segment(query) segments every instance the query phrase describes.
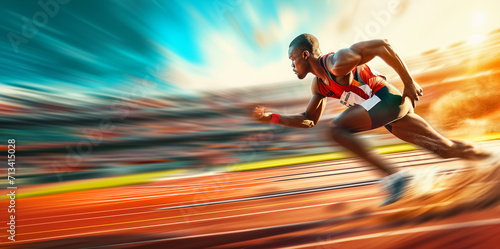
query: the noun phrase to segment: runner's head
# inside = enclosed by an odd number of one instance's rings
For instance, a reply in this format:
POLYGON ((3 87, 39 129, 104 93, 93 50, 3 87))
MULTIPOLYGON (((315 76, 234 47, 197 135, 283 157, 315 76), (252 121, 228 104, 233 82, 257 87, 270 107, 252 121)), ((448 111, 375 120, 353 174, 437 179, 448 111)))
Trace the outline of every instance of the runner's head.
POLYGON ((289 57, 292 61, 292 65, 293 69, 299 79, 303 79, 311 70, 308 60, 317 57, 321 55, 317 38, 310 34, 305 33, 298 36, 290 43, 288 53, 289 57))

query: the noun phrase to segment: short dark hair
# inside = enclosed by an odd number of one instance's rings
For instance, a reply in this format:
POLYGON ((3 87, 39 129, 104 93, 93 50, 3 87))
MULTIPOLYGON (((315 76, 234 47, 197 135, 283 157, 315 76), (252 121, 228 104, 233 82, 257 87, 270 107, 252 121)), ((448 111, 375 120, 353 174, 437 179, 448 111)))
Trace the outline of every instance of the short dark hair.
POLYGON ((294 39, 292 41, 289 46, 290 47, 288 48, 293 47, 296 49, 300 49, 309 51, 311 53, 318 55, 320 54, 319 45, 318 39, 314 36, 310 34, 304 33, 298 36, 294 39))

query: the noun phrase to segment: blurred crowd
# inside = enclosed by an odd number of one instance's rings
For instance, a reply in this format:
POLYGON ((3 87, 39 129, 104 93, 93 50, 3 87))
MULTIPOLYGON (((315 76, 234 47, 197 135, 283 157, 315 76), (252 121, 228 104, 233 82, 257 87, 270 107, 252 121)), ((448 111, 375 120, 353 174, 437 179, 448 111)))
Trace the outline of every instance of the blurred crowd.
MULTIPOLYGON (((325 125, 344 108, 334 100, 330 100, 320 124, 313 129, 296 129, 256 122, 250 118, 250 111, 257 105, 264 105, 272 111, 285 114, 303 113, 310 96, 309 81, 294 81, 249 88, 236 88, 216 92, 208 91, 189 96, 162 94, 122 97, 96 93, 87 95, 57 94, 38 87, 10 86, 10 92, 0 94, 0 127, 3 140, 15 137, 18 154, 18 173, 21 184, 31 184, 178 168, 208 170, 243 162, 257 161, 274 158, 331 152, 341 149, 328 139, 325 125)), ((464 42, 426 52, 415 58, 404 58, 418 83, 424 88, 424 96, 418 104, 416 111, 430 121, 439 131, 453 136, 471 132, 471 128, 477 134, 500 131, 500 80, 500 29, 489 34, 479 46, 464 42)), ((381 128, 365 134, 376 145, 401 142, 389 138, 389 133, 381 128)), ((388 80, 402 89, 401 81, 393 71, 381 71, 388 76, 388 80)))

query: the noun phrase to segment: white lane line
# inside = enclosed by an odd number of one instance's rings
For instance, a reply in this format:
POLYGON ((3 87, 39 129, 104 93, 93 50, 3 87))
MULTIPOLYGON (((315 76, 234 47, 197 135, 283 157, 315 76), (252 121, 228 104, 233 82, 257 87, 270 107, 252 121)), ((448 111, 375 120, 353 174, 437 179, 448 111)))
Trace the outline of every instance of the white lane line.
MULTIPOLYGON (((44 219, 49 219, 62 217, 73 216, 92 214, 120 211, 124 210, 137 209, 137 207, 130 207, 126 208, 108 210, 105 210, 89 212, 80 213, 76 213, 61 215, 46 216, 42 217, 37 217, 25 219, 22 220, 25 221, 44 219)), ((166 204, 155 204, 157 205, 141 206, 141 208, 146 208, 165 207, 166 204)), ((179 202, 169 203, 167 204, 176 205, 183 205, 187 203, 192 203, 192 201, 183 201, 179 202)), ((101 202, 102 201, 94 201, 88 203, 93 203, 100 202, 99 205, 106 205, 108 201, 101 202)), ((237 188, 231 190, 236 190, 247 189, 256 186, 250 186, 252 187, 237 188)), ((193 193, 189 193, 193 195, 196 194, 205 193, 209 193, 207 192, 195 192, 193 193)), ((230 196, 226 196, 226 198, 232 198, 238 196, 236 195, 232 195, 230 196)), ((132 197, 131 200, 140 199, 138 198, 132 197)), ((220 191, 230 191, 225 189, 224 189, 222 190, 217 190, 220 191)), ((266 182, 262 182, 260 183, 264 183, 266 182)), ((225 187, 227 186, 223 186, 221 187, 225 187)), ((215 192, 217 191, 213 191, 211 192, 215 192)), ((129 199, 125 199, 123 200, 127 200, 129 199)))
MULTIPOLYGON (((356 202, 369 200, 374 199, 381 198, 379 195, 374 197, 370 197, 351 200, 318 204, 313 205, 296 207, 290 208, 258 212, 241 214, 237 215, 210 218, 197 220, 190 220, 182 222, 169 223, 165 224, 160 224, 134 227, 113 229, 97 231, 75 234, 64 235, 51 237, 47 237, 35 239, 27 240, 22 240, 24 244, 24 242, 31 242, 43 240, 48 240, 60 238, 73 237, 85 235, 106 233, 110 232, 119 231, 139 229, 158 227, 190 223, 209 221, 240 217, 256 215, 279 212, 311 208, 341 203, 356 202)), ((198 214, 190 214, 189 216, 203 215, 204 213, 198 214)), ((22 237, 22 234, 17 235, 22 237)), ((283 204, 289 204, 288 202, 283 204)), ((254 208, 258 208, 258 206, 254 208)))
MULTIPOLYGON (((110 210, 106 210, 89 212, 73 214, 58 215, 33 218, 22 220, 25 221, 44 219, 52 219, 65 217, 70 216, 74 216, 94 214, 110 212, 125 211, 123 210, 138 209, 135 207, 128 207, 130 208, 125 208, 110 210)), ((102 216, 96 217, 84 218, 68 220, 60 221, 47 222, 43 223, 38 223, 26 225, 22 225, 19 227, 25 227, 57 223, 77 221, 113 217, 127 215, 132 215, 143 214, 152 212, 156 212, 157 210, 152 211, 146 211, 126 214, 122 214, 102 216)), ((207 205, 205 203, 199 204, 193 204, 191 202, 178 202, 169 204, 174 205, 169 207, 182 206, 188 208, 190 207, 207 205), (191 204, 185 204, 187 203, 191 203, 191 204)), ((165 207, 165 204, 158 204, 154 205, 144 206, 141 208, 146 208, 165 207)), ((490 181, 488 182, 472 184, 471 186, 478 184, 484 185, 485 184, 490 184, 498 182, 496 181, 490 181)), ((439 190, 449 189, 449 187, 446 187, 439 190)), ((0 229, 7 228, 2 226, 0 229)), ((227 200, 233 200, 232 198, 227 200)), ((233 197, 232 195, 228 197, 233 197)), ((317 187, 320 188, 322 187, 317 187)))
MULTIPOLYGON (((193 190, 195 191, 199 190, 198 186, 214 185, 231 183, 238 182, 249 182, 247 184, 252 184, 256 183, 255 180, 261 180, 269 178, 272 179, 276 178, 276 175, 268 173, 260 174, 258 175, 272 175, 270 176, 261 176, 254 178, 250 179, 246 179, 240 180, 244 177, 237 177, 225 175, 226 173, 219 174, 215 173, 211 173, 210 176, 219 176, 222 178, 237 178, 230 181, 222 182, 210 182, 210 178, 207 183, 186 185, 183 187, 178 185, 179 189, 171 189, 177 193, 175 194, 169 194, 149 196, 145 197, 142 193, 140 197, 130 197, 118 199, 91 201, 89 203, 97 203, 121 201, 132 201, 138 199, 151 198, 155 198, 187 194, 198 194, 196 193, 188 192, 193 190)), ((301 174, 299 175, 308 174, 312 174, 326 172, 350 170, 360 168, 364 168, 368 165, 362 165, 354 167, 338 168, 338 166, 344 164, 348 164, 350 160, 346 162, 321 162, 311 164, 323 165, 327 167, 330 166, 334 169, 325 169, 318 171, 308 171, 294 174, 301 174)), ((258 183, 274 182, 272 180, 270 181, 262 181, 258 183)), ((292 169, 300 169, 303 167, 297 166, 292 169)), ((236 184, 231 186, 240 186, 245 184, 236 184)), ((352 161, 362 161, 357 159, 352 161)), ((356 171, 351 173, 360 173, 356 171)), ((278 176, 278 178, 285 176, 278 176)), ((153 186, 148 188, 153 188, 153 186)))
POLYGON ((256 196, 238 198, 236 199, 231 199, 201 203, 192 204, 177 206, 170 206, 159 209, 161 210, 167 210, 185 208, 203 206, 222 204, 228 203, 257 200, 272 198, 293 195, 311 193, 332 190, 372 185, 381 181, 379 180, 368 180, 368 181, 343 184, 319 187, 315 187, 307 189, 291 190, 256 196))
MULTIPOLYGON (((113 229, 74 234, 40 238, 28 240, 21 240, 24 242, 31 242, 43 240, 49 240, 53 239, 75 237, 84 235, 108 233, 109 232, 148 228, 166 226, 175 224, 179 224, 203 221, 217 220, 219 219, 232 218, 232 215, 227 217, 217 217, 208 219, 173 223, 142 226, 126 228, 113 229)), ((228 231, 215 233, 194 235, 173 238, 153 240, 155 242, 182 239, 187 239, 222 235, 226 235, 247 232, 257 230, 263 230, 273 228, 286 227, 308 223, 313 223, 319 221, 311 221, 307 222, 281 225, 273 227, 265 227, 246 229, 234 231, 228 231)), ((335 220, 333 219, 342 220, 354 219, 385 214, 396 213, 401 211, 418 209, 424 207, 430 207, 445 206, 454 202, 450 201, 450 202, 439 203, 431 205, 427 205, 408 207, 363 214, 357 214, 332 218, 327 220, 335 220)), ((277 210, 264 211, 255 213, 247 214, 234 215, 234 217, 240 217, 264 213, 269 213, 278 212, 324 205, 331 205, 341 202, 334 202, 332 203, 317 204, 303 207, 299 207, 277 210)), ((344 202, 353 202, 379 198, 379 196, 375 197, 371 197, 348 201, 344 202)), ((149 240, 147 241, 142 241, 126 243, 127 244, 135 244, 153 242, 153 241, 149 240)), ((99 247, 117 246, 115 245, 106 245, 99 247)), ((318 222, 325 222, 325 220, 321 220, 318 222)), ((462 202, 470 201, 469 199, 462 202)))
MULTIPOLYGON (((134 201, 140 199, 160 198, 164 197, 173 196, 185 195, 198 194, 209 193, 207 192, 188 192, 193 190, 195 191, 200 189, 195 188, 191 188, 188 184, 186 188, 175 189, 176 194, 165 194, 149 196, 144 196, 142 193, 141 196, 135 196, 117 199, 110 199, 94 201, 87 201, 87 203, 106 203, 117 202, 134 201), (183 191, 180 194, 179 191, 183 191)), ((216 173, 210 173, 212 174, 200 175, 195 175, 194 177, 218 176, 226 178, 232 178, 232 181, 217 183, 207 183, 210 184, 224 184, 232 182, 249 182, 245 184, 240 184, 228 185, 233 187, 238 186, 249 184, 253 184, 256 182, 250 182, 257 179, 264 178, 268 177, 259 177, 251 179, 240 180, 244 177, 236 177, 229 175, 223 175, 227 173, 218 174, 216 173), (234 181, 234 178, 239 179, 234 181)), ((314 164, 329 166, 333 167, 333 169, 327 170, 322 170, 319 172, 325 172, 343 170, 351 169, 353 167, 343 168, 336 168, 340 165, 355 161, 361 161, 358 159, 355 160, 351 159, 343 159, 338 161, 312 163, 307 166, 316 165, 314 164)), ((433 159, 426 152, 424 155, 426 158, 422 160, 433 159)), ((304 172, 299 174, 312 174, 317 172, 315 171, 311 172, 304 172)), ((296 169, 307 168, 303 166, 298 166, 291 169, 296 169)), ((256 183, 269 183, 274 181, 262 181, 256 183)), ((405 167, 411 166, 415 166, 419 165, 418 163, 415 165, 408 165, 405 167)), ((29 220, 41 219, 46 217, 39 218, 35 218, 29 220)), ((356 168, 362 168, 366 166, 357 166, 356 168)), ((250 188, 254 186, 250 186, 245 188, 250 188)), ((157 191, 158 194, 163 191, 157 191)), ((246 189, 244 188, 236 188, 239 189, 246 189)), ((259 175, 266 175, 265 173, 259 175)), ((329 176, 328 174, 323 176, 329 176)), ((352 172, 355 173, 360 173, 358 172, 352 172)), ((214 190, 217 191, 222 191, 220 190, 214 190)), ((202 186, 206 184, 201 184, 202 186)), ((195 186, 199 184, 195 184, 195 186)))
MULTIPOLYGON (((235 182, 249 182, 246 183, 223 186, 226 187, 230 186, 232 187, 258 183, 269 183, 277 181, 281 181, 298 180, 317 177, 326 177, 335 176, 341 174, 359 173, 373 171, 373 169, 366 169, 366 165, 361 165, 359 166, 343 168, 325 169, 317 171, 305 172, 290 174, 289 175, 302 175, 317 174, 319 175, 305 177, 287 178, 278 180, 262 181, 255 182, 255 180, 284 178, 288 175, 277 176, 275 175, 244 180, 235 180, 226 182, 197 184, 193 185, 185 185, 188 186, 200 186, 224 184, 235 182), (354 170, 360 168, 364 170, 349 172, 349 170, 354 170), (337 172, 339 171, 348 171, 346 172, 337 172), (333 173, 327 173, 329 172, 335 172, 333 173)), ((187 188, 173 189, 169 191, 175 191, 175 194, 169 194, 146 196, 135 196, 118 199, 112 199, 92 201, 88 203, 106 203, 115 202, 134 201, 138 199, 143 199, 158 198, 172 196, 186 195, 207 193, 205 192, 188 192, 191 191, 199 191, 199 188, 193 188, 185 187, 187 188)), ((425 159, 418 159, 416 163, 408 164, 404 166, 406 168, 430 164, 437 164, 457 160, 459 159, 440 159, 424 155, 425 159)), ((394 162, 397 164, 402 162, 394 162)), ((247 188, 253 187, 252 185, 247 188)), ((244 189, 243 187, 238 189, 244 189)), ((156 192, 160 193, 161 191, 156 192)))
POLYGON ((435 231, 444 230, 449 230, 454 229, 475 227, 482 226, 498 224, 500 223, 500 218, 495 218, 493 219, 488 219, 472 221, 467 222, 451 223, 447 224, 405 229, 401 230, 394 230, 385 232, 381 232, 363 235, 356 236, 345 238, 326 241, 312 243, 296 246, 287 246, 286 249, 295 249, 309 247, 321 246, 325 246, 329 244, 346 242, 367 239, 383 237, 416 233, 435 231))
MULTIPOLYGON (((137 196, 118 199, 105 200, 93 201, 87 202, 90 203, 107 203, 116 202, 135 201, 141 199, 149 199, 165 197, 177 196, 190 195, 202 194, 216 192, 220 192, 234 190, 239 190, 254 187, 259 184, 270 183, 274 181, 262 181, 260 182, 255 182, 255 185, 246 187, 237 188, 229 189, 215 190, 209 191, 195 192, 184 192, 172 194, 152 195, 145 196, 139 197, 137 196)), ((248 183, 246 184, 238 184, 227 186, 222 186, 218 188, 227 187, 231 187, 244 185, 248 185, 248 183)), ((196 191, 199 191, 199 189, 196 189, 196 191)), ((168 190, 171 191, 173 190, 168 190)))
MULTIPOLYGON (((115 217, 119 216, 120 217, 125 216, 142 214, 158 212, 158 209, 154 209, 156 210, 152 210, 132 213, 122 214, 109 215, 96 217, 92 217, 76 219, 68 220, 58 220, 50 222, 37 223, 25 225, 20 225, 17 227, 25 227, 43 225, 51 224, 56 223, 58 224, 68 222, 81 221, 86 220, 106 218, 115 217)), ((65 216, 73 216, 89 214, 107 212, 112 212, 130 209, 137 209, 137 207, 129 207, 131 208, 126 208, 115 210, 106 210, 93 212, 74 214, 61 215, 49 217, 41 217, 23 220, 23 221, 39 219, 49 219, 57 218, 65 216)), ((165 204, 158 204, 154 205, 140 207, 142 208, 165 207, 165 204)), ((179 204, 186 203, 184 202, 179 202, 179 204)), ((0 229, 3 228, 5 227, 0 227, 0 229)), ((204 192, 207 193, 209 192, 204 192)), ((185 204, 188 205, 190 204, 185 204)))
MULTIPOLYGON (((84 218, 68 220, 58 220, 51 222, 37 223, 26 225, 19 225, 19 227, 25 227, 50 224, 56 223, 60 223, 94 219, 106 218, 111 217, 142 214, 153 212, 158 212, 160 207, 165 207, 165 204, 154 204, 156 205, 142 206, 140 208, 157 208, 153 210, 140 212, 123 214, 110 215, 95 217, 84 218)), ((108 212, 113 213, 119 211, 134 209, 134 210, 138 208, 134 206, 135 207, 130 207, 126 208, 96 211, 91 212, 77 213, 61 215, 57 215, 40 217, 31 218, 27 219, 23 219, 23 222, 28 221, 44 219, 52 219, 65 217, 70 216, 77 216, 93 214, 104 213, 108 212)), ((171 203, 177 205, 190 205, 188 203, 192 203, 192 201, 185 202, 181 202, 171 203)), ((8 227, 0 227, 0 229, 6 228, 8 227)), ((236 196, 228 196, 232 198, 236 196)))
MULTIPOLYGON (((157 239, 142 241, 131 242, 116 244, 97 246, 90 248, 101 248, 108 247, 123 246, 156 242, 160 242, 176 240, 187 239, 194 239, 207 237, 224 235, 239 234, 247 232, 254 232, 258 230, 277 229, 282 227, 285 228, 292 226, 298 226, 316 223, 326 223, 333 220, 344 220, 364 218, 368 217, 382 214, 395 213, 400 211, 416 209, 429 206, 431 207, 438 206, 442 206, 447 205, 454 202, 446 202, 430 205, 426 205, 402 208, 398 209, 375 212, 371 213, 361 214, 357 214, 332 218, 327 220, 307 221, 309 222, 295 223, 275 226, 271 226, 256 228, 245 229, 234 231, 230 231, 220 232, 205 234, 193 235, 181 237, 161 239, 157 239)), ((396 232, 382 232, 377 234, 381 234, 386 236, 394 234, 396 232)), ((495 220, 493 224, 500 223, 500 218, 486 220, 483 221, 495 220)), ((461 223, 451 223, 453 224, 441 225, 438 226, 446 226, 448 225, 452 227, 456 224, 463 224, 461 223)), ((317 245, 321 245, 321 241, 316 243, 311 243, 312 246, 317 245)), ((471 223, 480 222, 484 220, 478 221, 464 222, 462 223, 471 223)), ((273 236, 280 235, 282 234, 273 234, 273 236)), ((304 247, 311 245, 301 245, 304 247)), ((375 235, 372 237, 381 236, 379 235, 375 235)), ((415 228, 413 230, 418 229, 422 228, 415 228)), ((411 230, 413 229, 405 229, 407 230, 411 230)), ((292 233, 291 231, 286 233, 292 233)), ((354 237, 360 237, 359 235, 354 237)), ((290 246, 285 248, 291 248, 290 246)), ((433 227, 438 227, 436 226, 430 226, 433 227)))
MULTIPOLYGON (((103 210, 105 211, 91 212, 92 213, 107 212, 111 211, 109 210, 103 210)), ((135 207, 130 207, 132 208, 126 208, 120 210, 135 209, 135 207)), ((160 205, 151 205, 151 207, 155 206, 159 206, 163 204, 158 204, 160 205)), ((62 217, 60 216, 53 216, 56 217, 62 217)), ((61 215, 64 216, 69 216, 67 215, 61 215)), ((123 230, 128 230, 126 229, 120 229, 123 230)), ((68 214, 71 215, 75 215, 73 214, 68 214)), ((118 210, 114 210, 112 211, 116 211, 118 210)), ((42 218, 46 218, 48 217, 44 217, 42 218)), ((87 213, 82 213, 85 214, 87 213)), ((170 224, 165 224, 168 225, 170 224)), ((158 225, 153 225, 156 226, 158 225)), ((135 228, 130 228, 133 229, 135 228)), ((375 196, 374 198, 376 198, 375 196)), ((354 199, 353 201, 355 201, 354 199)), ((146 227, 148 227, 147 225, 146 227)))
MULTIPOLYGON (((31 218, 27 219, 23 219, 23 222, 26 221, 38 220, 43 219, 52 219, 64 217, 73 216, 85 215, 103 213, 110 212, 125 211, 123 210, 137 209, 137 207, 127 207, 129 208, 111 209, 113 210, 106 209, 108 210, 94 211, 90 212, 76 213, 69 214, 59 215, 48 216, 31 218)), ((180 201, 182 202, 167 203, 170 205, 174 206, 187 205, 193 204, 193 201, 180 201)), ((164 207, 168 204, 155 204, 156 205, 142 206, 140 207, 142 208, 151 208, 164 207)), ((232 196, 227 196, 224 198, 228 198, 232 199, 240 195, 230 195, 232 196)), ((316 187, 321 189, 321 186, 316 187)), ((105 203, 104 203, 100 205, 105 205, 105 203)), ((241 189, 245 189, 247 188, 243 188, 241 189)), ((290 190, 288 191, 292 191, 294 190, 290 190)), ((2 228, 4 227, 0 227, 0 229, 2 228)))
MULTIPOLYGON (((271 213, 275 212, 288 211, 296 209, 315 207, 323 205, 330 205, 335 204, 341 202, 335 202, 331 203, 328 203, 311 205, 307 206, 284 209, 267 211, 223 217, 218 217, 200 220, 181 222, 164 224, 160 224, 144 226, 125 228, 105 230, 84 233, 65 235, 49 237, 27 240, 23 240, 23 242, 29 242, 54 239, 71 237, 94 234, 112 232, 116 231, 138 229, 155 227, 186 223, 197 222, 221 219, 229 218, 246 216, 264 213, 271 213)), ((470 199, 457 202, 450 201, 448 202, 438 203, 430 205, 415 206, 383 211, 376 212, 363 214, 340 217, 334 219, 343 219, 366 217, 384 214, 394 213, 407 210, 411 210, 418 209, 424 207, 430 207, 445 206, 453 203, 457 204, 472 201, 475 199, 470 199)), ((236 231, 232 231, 215 233, 209 234, 193 235, 179 238, 193 238, 217 235, 236 233, 247 231, 262 229, 266 229, 270 227, 263 227, 261 228, 255 228, 236 231)), ((346 202, 353 202, 367 200, 371 199, 380 198, 378 195, 377 197, 373 197, 351 200, 343 201, 346 202)), ((193 214, 189 216, 201 215, 204 213, 199 214, 193 214)), ((160 241, 169 240, 173 240, 171 239, 163 239, 160 241)), ((287 225, 282 225, 284 226, 295 225, 293 224, 289 224, 287 225)), ((141 242, 134 242, 137 243, 143 243, 141 242)))
MULTIPOLYGON (((118 199, 105 200, 89 201, 89 203, 105 203, 114 202, 121 201, 119 202, 128 201, 133 201, 139 199, 144 199, 165 197, 172 196, 187 195, 209 193, 207 192, 187 192, 190 191, 199 191, 200 188, 196 188, 199 186, 216 185, 223 185, 222 187, 231 187, 249 185, 253 185, 245 188, 255 187, 255 185, 266 183, 272 183, 276 180, 264 180, 256 181, 256 179, 266 178, 270 176, 262 177, 263 176, 255 178, 240 180, 236 180, 220 182, 211 182, 199 184, 191 185, 185 185, 188 187, 177 189, 169 189, 169 191, 175 191, 175 194, 168 194, 148 196, 143 196, 143 190, 140 197, 135 196, 118 199), (236 182, 245 182, 243 183, 235 184, 229 185, 231 184, 225 185, 223 184, 233 183, 236 182), (189 187, 194 186, 193 189, 189 187), (180 191, 187 191, 185 192, 179 192, 180 191)), ((316 172, 304 172, 303 174, 310 174, 316 172)), ((224 176, 220 176, 224 178, 229 178, 224 176)), ((236 188, 239 189, 246 189, 244 188, 236 188)), ((166 192, 164 191, 156 191, 159 192, 166 192)), ((330 169, 333 170, 339 170, 337 169, 330 169)), ((179 185, 175 187, 180 187, 179 185)), ((226 191, 225 189, 221 191, 226 191)))
MULTIPOLYGON (((162 197, 173 196, 186 195, 207 193, 208 192, 183 192, 179 193, 179 190, 185 191, 189 191, 193 190, 195 191, 199 191, 200 188, 195 188, 197 187, 191 188, 188 187, 180 189, 172 189, 168 191, 175 191, 175 194, 167 194, 150 196, 146 196, 138 197, 130 197, 118 199, 106 200, 102 200, 92 201, 89 203, 106 203, 120 201, 120 202, 127 201, 133 201, 139 199, 157 198, 162 197)), ((259 184, 266 183, 272 183, 277 181, 275 180, 263 180, 264 178, 268 178, 271 176, 262 177, 263 176, 255 178, 240 180, 236 180, 224 182, 212 182, 200 184, 195 184, 200 186, 215 185, 223 185, 222 187, 232 187, 236 186, 253 185, 248 187, 249 188, 254 187, 259 184), (245 182, 245 183, 229 185, 225 185, 223 184, 231 183, 234 182, 245 182), (256 181, 258 179, 261 181, 256 181)), ((312 172, 304 172, 299 174, 309 174, 334 171, 351 169, 349 168, 341 168, 339 169, 335 169, 323 170, 319 172, 314 171, 312 172)), ((196 186, 194 185, 186 185, 189 186, 196 186)), ((237 188, 240 189, 246 189, 244 188, 237 188)), ((357 172, 351 172, 354 173, 359 173, 357 172)), ((165 192, 163 191, 157 191, 160 192, 165 192)), ((274 173, 272 176, 275 176, 274 173)))

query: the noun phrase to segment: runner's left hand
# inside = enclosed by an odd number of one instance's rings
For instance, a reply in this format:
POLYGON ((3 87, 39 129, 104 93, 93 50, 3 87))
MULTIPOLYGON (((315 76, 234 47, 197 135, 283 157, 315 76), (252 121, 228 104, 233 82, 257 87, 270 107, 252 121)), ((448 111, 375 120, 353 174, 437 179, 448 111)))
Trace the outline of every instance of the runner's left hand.
POLYGON ((401 104, 403 104, 407 97, 410 99, 411 103, 414 108, 416 107, 416 101, 420 100, 419 99, 419 96, 423 96, 423 89, 415 82, 413 82, 409 84, 405 84, 404 91, 403 90, 402 100, 401 104))

